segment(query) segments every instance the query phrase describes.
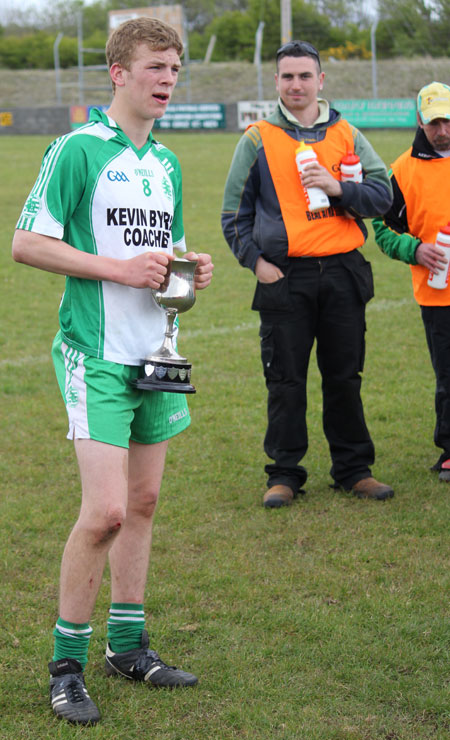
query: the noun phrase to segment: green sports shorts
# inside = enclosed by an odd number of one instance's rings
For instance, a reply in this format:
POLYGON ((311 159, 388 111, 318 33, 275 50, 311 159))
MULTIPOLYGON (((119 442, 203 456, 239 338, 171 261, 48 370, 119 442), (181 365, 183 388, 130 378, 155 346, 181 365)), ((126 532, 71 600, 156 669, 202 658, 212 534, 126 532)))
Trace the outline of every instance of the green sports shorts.
POLYGON ((69 421, 68 439, 91 439, 109 444, 128 448, 130 440, 143 444, 153 444, 169 439, 184 430, 190 423, 190 415, 184 394, 137 390, 130 383, 142 372, 140 367, 122 365, 88 356, 66 344, 58 331, 52 346, 52 357, 60 390, 65 403, 69 421))

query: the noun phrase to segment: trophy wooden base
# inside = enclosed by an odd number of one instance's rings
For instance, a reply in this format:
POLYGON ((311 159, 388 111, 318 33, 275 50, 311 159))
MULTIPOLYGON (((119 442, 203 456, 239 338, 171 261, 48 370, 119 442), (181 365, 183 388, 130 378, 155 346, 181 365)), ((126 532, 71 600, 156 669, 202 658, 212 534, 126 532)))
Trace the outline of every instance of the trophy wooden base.
POLYGON ((139 390, 152 391, 159 391, 190 394, 188 393, 196 393, 195 387, 190 383, 191 365, 187 363, 173 363, 166 361, 148 361, 145 366, 145 375, 133 381, 133 385, 139 390))

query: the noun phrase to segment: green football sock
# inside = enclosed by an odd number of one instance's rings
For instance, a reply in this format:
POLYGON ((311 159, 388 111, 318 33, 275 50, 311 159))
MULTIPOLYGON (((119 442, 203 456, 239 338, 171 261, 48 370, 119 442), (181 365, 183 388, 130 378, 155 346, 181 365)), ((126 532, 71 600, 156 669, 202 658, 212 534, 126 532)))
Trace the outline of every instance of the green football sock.
POLYGON ((88 623, 79 624, 66 621, 59 617, 56 624, 53 634, 55 638, 53 660, 54 661, 66 658, 73 658, 79 661, 84 671, 84 669, 87 663, 90 638, 93 630, 88 623))
POLYGON ((142 632, 145 627, 145 617, 143 604, 116 603, 112 603, 110 608, 109 617, 107 624, 107 633, 108 641, 113 652, 117 653, 126 652, 140 647, 142 632))

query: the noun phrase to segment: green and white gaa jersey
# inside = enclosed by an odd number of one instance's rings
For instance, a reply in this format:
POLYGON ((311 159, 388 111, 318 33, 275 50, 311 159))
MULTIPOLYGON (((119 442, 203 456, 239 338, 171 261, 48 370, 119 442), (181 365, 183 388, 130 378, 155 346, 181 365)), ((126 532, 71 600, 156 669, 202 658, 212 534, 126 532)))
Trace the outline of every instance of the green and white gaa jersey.
MULTIPOLYGON (((146 145, 138 151, 114 121, 97 109, 93 109, 88 124, 54 141, 45 153, 38 178, 24 206, 17 228, 61 239, 81 251, 124 260, 149 250, 173 253, 173 249, 186 251, 182 213, 181 167, 174 154, 150 136, 146 145)), ((126 365, 140 365, 147 356, 159 348, 163 340, 165 328, 165 312, 155 303, 150 289, 138 289, 107 281, 97 281, 67 277, 59 314, 63 339, 71 346, 89 355, 126 365)))

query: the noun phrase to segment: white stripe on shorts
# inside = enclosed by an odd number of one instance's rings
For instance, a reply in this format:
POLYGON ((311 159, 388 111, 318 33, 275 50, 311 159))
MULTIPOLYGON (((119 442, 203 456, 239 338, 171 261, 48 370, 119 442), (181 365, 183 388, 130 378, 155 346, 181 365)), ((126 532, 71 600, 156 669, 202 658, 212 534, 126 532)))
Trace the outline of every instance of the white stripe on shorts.
POLYGON ((66 343, 62 342, 61 349, 64 359, 66 373, 65 378, 65 400, 69 423, 68 439, 90 439, 88 420, 87 416, 86 393, 86 388, 84 380, 85 369, 84 362, 85 355, 81 352, 73 348, 69 347, 66 343))

